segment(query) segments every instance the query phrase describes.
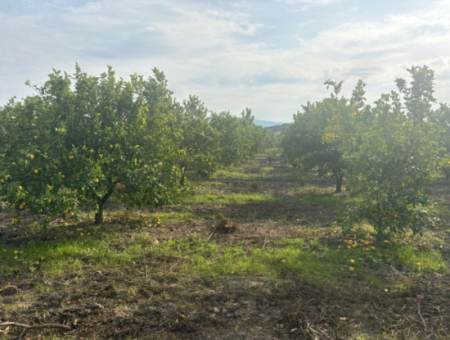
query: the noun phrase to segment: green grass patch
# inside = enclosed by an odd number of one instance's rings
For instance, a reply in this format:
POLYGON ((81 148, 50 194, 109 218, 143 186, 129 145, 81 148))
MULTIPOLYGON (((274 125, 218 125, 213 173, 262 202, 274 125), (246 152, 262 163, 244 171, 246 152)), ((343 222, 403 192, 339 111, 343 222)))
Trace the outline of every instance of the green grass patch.
POLYGON ((340 196, 319 196, 307 195, 301 197, 301 201, 304 203, 308 204, 317 205, 329 208, 337 208, 344 201, 344 197, 340 196))
POLYGON ((417 249, 410 245, 405 246, 401 246, 396 249, 396 255, 398 263, 413 270, 418 272, 423 271, 427 271, 448 272, 447 264, 443 258, 440 252, 433 250, 421 251, 417 249))
POLYGON ((184 199, 183 202, 189 204, 203 204, 207 203, 214 202, 222 204, 234 203, 239 204, 248 202, 253 201, 261 201, 270 200, 274 198, 270 195, 260 194, 241 194, 235 193, 237 194, 229 194, 215 195, 209 194, 195 195, 184 199))
POLYGON ((238 168, 236 171, 230 168, 228 169, 223 169, 216 172, 212 177, 213 178, 219 178, 240 179, 252 179, 261 178, 262 176, 258 174, 251 174, 242 172, 243 168, 238 168))

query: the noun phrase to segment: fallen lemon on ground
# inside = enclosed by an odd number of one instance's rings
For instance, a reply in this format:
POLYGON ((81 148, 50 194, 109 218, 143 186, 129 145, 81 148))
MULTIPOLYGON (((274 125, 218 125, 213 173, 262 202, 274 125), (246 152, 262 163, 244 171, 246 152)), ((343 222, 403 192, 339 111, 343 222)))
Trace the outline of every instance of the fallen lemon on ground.
POLYGON ((351 267, 348 269, 352 272, 355 270, 353 269, 355 268, 351 267))
POLYGON ((352 259, 349 261, 353 264, 356 262, 354 261, 356 260, 352 259))

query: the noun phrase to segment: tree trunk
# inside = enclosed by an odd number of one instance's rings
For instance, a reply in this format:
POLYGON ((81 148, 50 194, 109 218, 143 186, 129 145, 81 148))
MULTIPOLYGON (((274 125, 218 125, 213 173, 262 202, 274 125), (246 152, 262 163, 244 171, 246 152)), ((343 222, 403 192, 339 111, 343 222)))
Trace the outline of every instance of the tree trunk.
POLYGON ((342 189, 342 184, 343 178, 344 177, 340 176, 336 178, 336 191, 334 192, 339 193, 340 193, 342 189))
POLYGON ((104 205, 108 199, 112 194, 114 190, 114 187, 113 187, 107 192, 103 198, 99 199, 98 204, 98 210, 95 214, 95 223, 96 225, 104 223, 103 222, 103 209, 104 205))
POLYGON ((102 206, 99 202, 98 205, 99 206, 98 210, 95 214, 95 224, 98 225, 103 223, 103 204, 102 206))

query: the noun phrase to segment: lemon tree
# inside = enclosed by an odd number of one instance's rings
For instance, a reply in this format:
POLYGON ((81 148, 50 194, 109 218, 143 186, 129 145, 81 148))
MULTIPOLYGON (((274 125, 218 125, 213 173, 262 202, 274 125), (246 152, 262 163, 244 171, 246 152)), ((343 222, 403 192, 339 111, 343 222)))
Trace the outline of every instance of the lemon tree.
POLYGON ((167 89, 167 82, 163 73, 155 68, 153 76, 147 79, 134 73, 128 81, 117 79, 111 67, 98 77, 89 76, 77 66, 75 74, 71 75, 54 70, 43 86, 33 86, 37 94, 18 101, 11 99, 0 115, 0 198, 19 213, 25 210, 37 214, 62 215, 66 218, 77 218, 81 204, 95 205, 95 223, 102 223, 105 203, 114 194, 121 200, 137 206, 145 205, 156 206, 172 202, 180 195, 179 182, 180 174, 177 168, 177 146, 170 134, 170 122, 174 118, 172 92, 167 89))
MULTIPOLYGON (((431 105, 433 90, 433 73, 426 67, 418 68, 414 67, 408 70, 413 78, 410 88, 403 79, 397 79, 398 92, 393 91, 389 94, 383 94, 370 110, 371 118, 358 131, 357 139, 354 143, 340 144, 347 165, 347 189, 350 195, 357 199, 346 206, 341 212, 340 221, 344 226, 350 227, 356 223, 367 221, 374 226, 380 239, 387 238, 394 232, 403 232, 410 229, 415 233, 420 233, 424 226, 432 222, 428 214, 427 207, 429 203, 425 187, 435 179, 438 166, 442 161, 439 156, 440 150, 436 136, 440 136, 441 128, 429 120, 432 115, 431 105), (400 94, 403 94, 403 105, 400 94)), ((335 125, 329 128, 328 142, 332 137, 339 141, 346 140, 343 132, 347 128, 337 119, 335 125)))
POLYGON ((243 111, 241 119, 231 114, 227 111, 223 111, 218 113, 212 113, 209 119, 211 126, 217 131, 218 145, 217 161, 219 165, 226 166, 246 160, 254 158, 258 152, 260 152, 273 145, 274 142, 273 135, 266 129, 253 123, 254 118, 251 110, 247 108, 243 111))
POLYGON ((178 123, 176 127, 180 132, 178 140, 179 142, 179 167, 182 172, 181 184, 184 184, 187 171, 192 171, 203 176, 207 176, 214 172, 218 166, 219 139, 217 130, 212 127, 208 119, 208 110, 197 96, 189 96, 189 99, 184 101, 182 105, 179 106, 177 118, 178 123))
POLYGON ((441 162, 439 167, 444 173, 447 181, 450 180, 450 105, 446 103, 441 103, 438 109, 432 111, 429 121, 430 121, 441 127, 440 135, 436 138, 438 142, 440 148, 440 152, 439 154, 441 162))
POLYGON ((294 122, 286 127, 280 144, 282 148, 284 157, 294 166, 299 166, 306 170, 316 169, 319 176, 324 176, 330 174, 336 181, 336 193, 341 192, 345 167, 345 163, 342 157, 342 153, 335 140, 328 141, 324 138, 328 127, 332 124, 332 120, 338 117, 344 117, 352 115, 349 100, 343 97, 339 98, 339 94, 342 87, 342 82, 337 83, 328 80, 325 85, 334 87, 330 97, 314 103, 309 102, 302 106, 302 111, 298 111, 294 116, 294 122))

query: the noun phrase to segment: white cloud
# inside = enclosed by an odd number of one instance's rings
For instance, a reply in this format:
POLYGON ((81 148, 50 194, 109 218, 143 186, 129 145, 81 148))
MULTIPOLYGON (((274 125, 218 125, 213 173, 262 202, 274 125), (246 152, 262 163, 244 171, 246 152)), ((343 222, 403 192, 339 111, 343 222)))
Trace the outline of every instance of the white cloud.
MULTIPOLYGON (((217 9, 210 5, 172 0, 133 1, 104 0, 79 7, 61 7, 50 14, 38 10, 33 14, 0 14, 1 24, 9 29, 0 31, 0 42, 3 51, 0 55, 0 105, 13 95, 23 96, 30 93, 23 84, 28 79, 41 84, 53 67, 71 72, 76 61, 90 74, 99 74, 105 70, 107 64, 113 65, 119 76, 125 77, 135 72, 149 76, 153 67, 157 67, 165 72, 169 80, 169 86, 180 100, 191 94, 199 95, 209 108, 216 111, 230 110, 237 115, 245 107, 252 107, 254 112, 260 119, 289 121, 294 113, 308 100, 320 100, 327 92, 322 83, 327 79, 345 80, 344 90, 348 95, 359 77, 368 83, 369 98, 373 100, 381 93, 393 89, 395 77, 407 77, 406 68, 415 65, 427 64, 437 72, 437 99, 450 102, 450 5, 441 2, 431 10, 392 15, 371 21, 354 20, 318 32, 311 38, 292 38, 292 48, 283 49, 265 41, 264 31, 268 26, 273 31, 273 23, 257 22, 251 17, 252 9, 242 5, 233 6, 230 10, 217 9)), ((301 28, 297 25, 289 33, 294 36, 301 28)), ((326 1, 303 1, 303 3, 326 4, 326 1)))

